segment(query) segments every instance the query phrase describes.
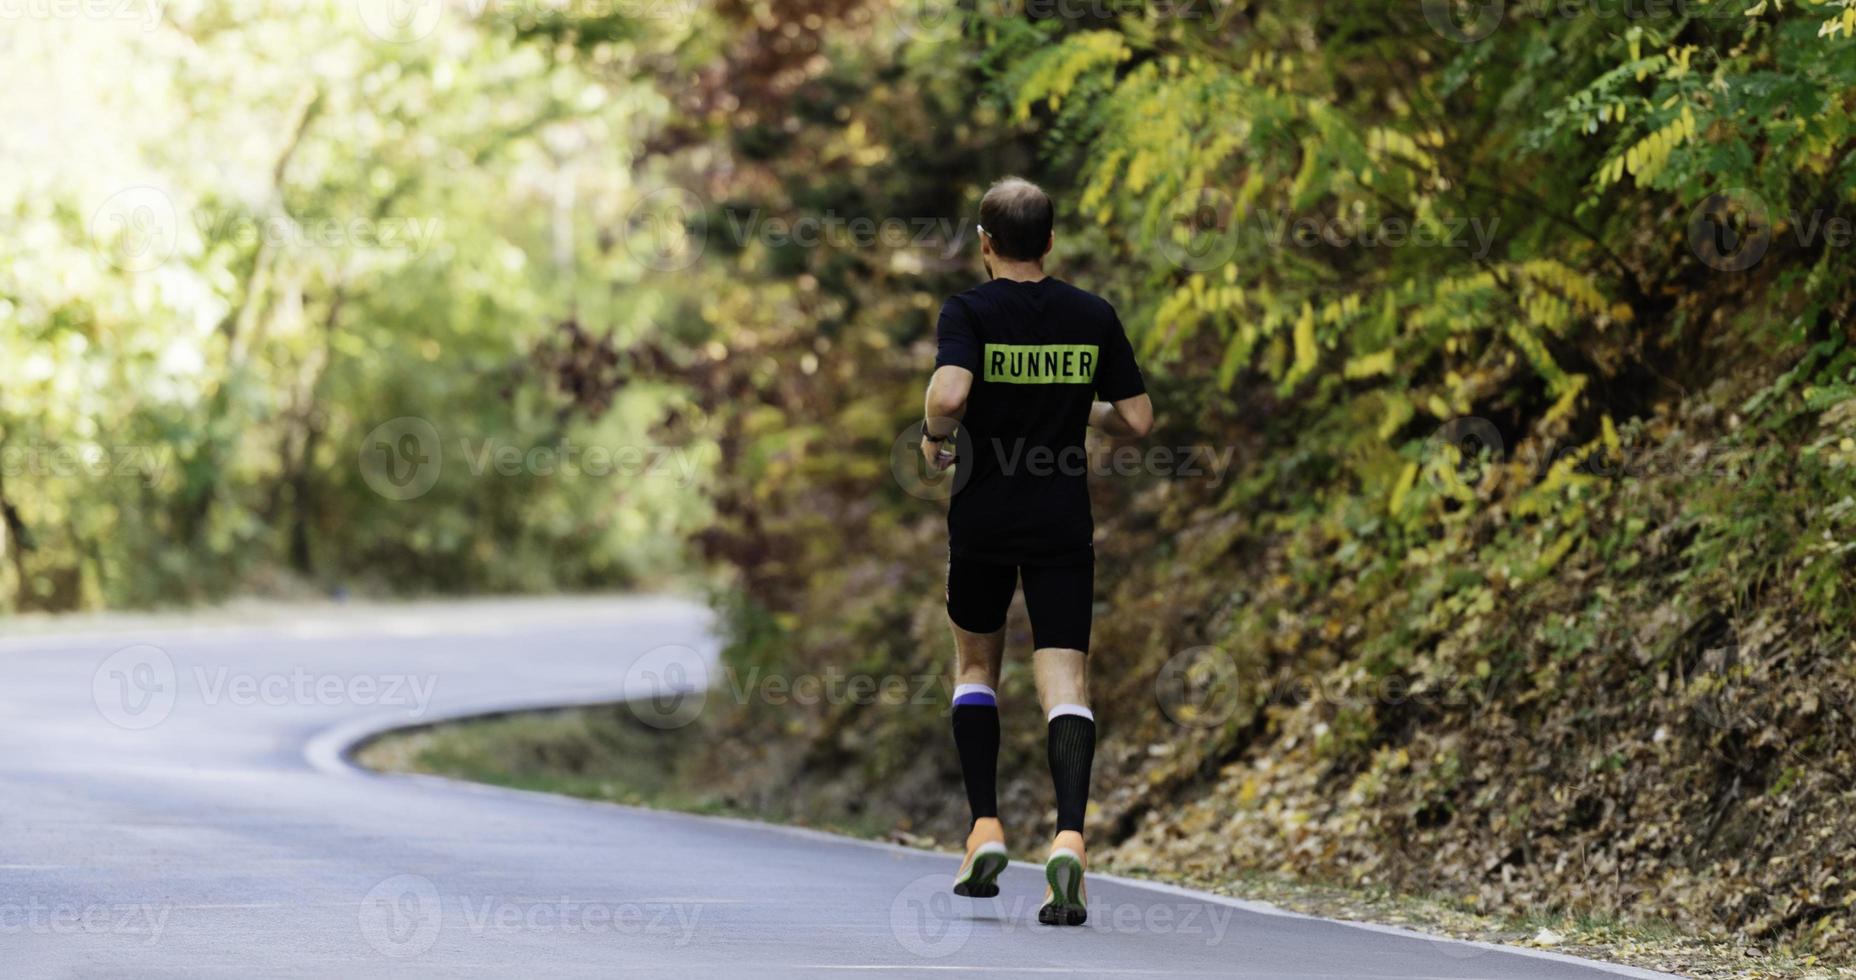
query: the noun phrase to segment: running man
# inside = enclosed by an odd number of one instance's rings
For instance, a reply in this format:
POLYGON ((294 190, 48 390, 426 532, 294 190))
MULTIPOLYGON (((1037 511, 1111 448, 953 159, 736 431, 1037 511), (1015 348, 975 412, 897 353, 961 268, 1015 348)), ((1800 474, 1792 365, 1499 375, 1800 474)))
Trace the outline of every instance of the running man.
POLYGON ((1020 582, 1033 628, 1035 681, 1047 720, 1048 757, 1057 805, 1056 833, 1046 865, 1047 891, 1038 920, 1051 925, 1081 925, 1086 918, 1084 819, 1097 732, 1086 687, 1093 598, 1093 524, 1086 480, 1085 429, 1091 425, 1111 436, 1143 438, 1152 427, 1152 407, 1126 334, 1110 303, 1046 274, 1043 267, 1053 241, 1054 204, 1041 188, 1012 177, 990 187, 980 204, 980 250, 990 280, 949 299, 939 313, 937 366, 927 391, 922 453, 937 470, 956 464, 968 470, 950 505, 947 607, 958 656, 951 723, 974 823, 953 891, 969 897, 994 897, 1008 856, 995 798, 1000 726, 996 697, 1008 607, 1020 582), (956 458, 950 439, 958 428, 967 458, 956 458))

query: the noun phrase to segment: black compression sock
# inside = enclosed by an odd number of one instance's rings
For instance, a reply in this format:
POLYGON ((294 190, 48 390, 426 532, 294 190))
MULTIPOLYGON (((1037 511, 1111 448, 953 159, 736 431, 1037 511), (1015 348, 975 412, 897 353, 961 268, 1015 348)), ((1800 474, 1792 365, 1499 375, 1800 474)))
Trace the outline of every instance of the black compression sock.
POLYGON ((1057 829, 1081 832, 1088 798, 1089 784, 1096 739, 1096 727, 1092 717, 1084 714, 1066 712, 1052 717, 1049 722, 1047 750, 1058 812, 1057 829))
POLYGON ((1000 743, 1000 722, 996 702, 991 690, 983 690, 959 694, 952 711, 952 727, 972 816, 975 821, 984 817, 997 817, 996 784, 997 759, 1000 743))

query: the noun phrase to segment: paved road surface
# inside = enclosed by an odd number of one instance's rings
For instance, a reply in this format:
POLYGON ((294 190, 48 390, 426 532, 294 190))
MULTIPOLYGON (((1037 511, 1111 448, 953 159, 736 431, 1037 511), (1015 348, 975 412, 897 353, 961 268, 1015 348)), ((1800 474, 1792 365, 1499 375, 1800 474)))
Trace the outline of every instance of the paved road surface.
POLYGON ((1174 890, 1097 879, 1089 927, 1054 931, 1034 922, 1042 881, 1035 867, 1013 867, 1000 899, 972 902, 946 893, 951 858, 748 823, 665 814, 428 779, 363 775, 340 760, 346 745, 370 731, 503 705, 617 699, 671 644, 714 655, 702 610, 672 599, 511 601, 320 612, 253 624, 197 628, 146 625, 84 634, 0 636, 0 975, 134 977, 380 976, 753 978, 1010 976, 1372 978, 1593 978, 1650 974, 1290 916, 1174 890))

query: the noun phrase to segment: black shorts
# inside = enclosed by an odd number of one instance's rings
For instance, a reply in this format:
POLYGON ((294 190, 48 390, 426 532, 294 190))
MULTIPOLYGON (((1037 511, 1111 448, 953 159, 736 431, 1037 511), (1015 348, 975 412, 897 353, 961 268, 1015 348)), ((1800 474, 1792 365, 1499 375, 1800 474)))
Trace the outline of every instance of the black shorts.
POLYGON ((947 611, 955 626, 972 633, 990 633, 1003 628, 1014 593, 1021 580, 1033 634, 1035 649, 1062 648, 1088 652, 1093 614, 1093 561, 1049 566, 995 564, 950 555, 947 582, 947 611))

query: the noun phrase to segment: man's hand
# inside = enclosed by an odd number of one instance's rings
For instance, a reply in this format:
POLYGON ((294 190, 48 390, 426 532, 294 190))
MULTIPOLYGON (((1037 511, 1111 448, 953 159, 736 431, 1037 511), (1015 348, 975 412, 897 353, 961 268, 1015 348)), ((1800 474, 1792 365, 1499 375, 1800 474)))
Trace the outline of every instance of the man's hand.
POLYGON ((945 471, 956 462, 956 454, 950 447, 951 440, 934 441, 924 436, 921 441, 920 447, 924 458, 935 471, 945 471))
POLYGON ((1151 431, 1153 424, 1153 408, 1148 395, 1143 394, 1111 403, 1098 401, 1093 403, 1088 424, 1106 434, 1126 438, 1143 438, 1151 431))

